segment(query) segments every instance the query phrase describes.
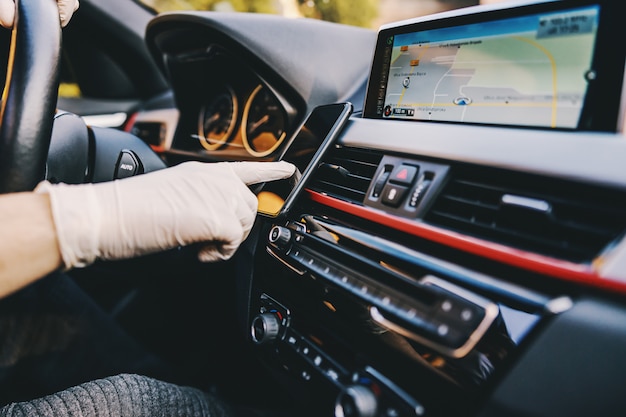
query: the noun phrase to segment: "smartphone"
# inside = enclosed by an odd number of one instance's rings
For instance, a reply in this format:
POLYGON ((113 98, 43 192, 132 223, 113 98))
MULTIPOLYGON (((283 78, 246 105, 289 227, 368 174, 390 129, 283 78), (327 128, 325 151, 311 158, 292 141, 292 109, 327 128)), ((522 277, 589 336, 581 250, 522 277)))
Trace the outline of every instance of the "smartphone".
POLYGON ((291 208, 297 195, 305 185, 308 178, 313 170, 318 164, 325 151, 329 148, 338 136, 353 111, 353 105, 349 102, 344 102, 318 106, 314 108, 301 126, 298 132, 287 146, 279 159, 293 163, 297 167, 294 175, 288 179, 269 182, 265 184, 257 196, 259 201, 258 210, 259 214, 271 217, 277 217, 286 214, 291 208))

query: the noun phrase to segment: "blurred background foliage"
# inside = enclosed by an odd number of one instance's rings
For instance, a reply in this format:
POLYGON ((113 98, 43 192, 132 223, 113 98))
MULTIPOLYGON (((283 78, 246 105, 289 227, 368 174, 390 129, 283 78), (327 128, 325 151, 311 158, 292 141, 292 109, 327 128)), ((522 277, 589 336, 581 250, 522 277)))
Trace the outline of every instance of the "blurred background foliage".
POLYGON ((158 11, 191 10, 204 10, 227 11, 251 12, 260 13, 276 13, 273 0, 230 0, 226 1, 222 0, 146 0, 145 3, 158 11))
POLYGON ((479 0, 141 0, 148 6, 159 12, 178 10, 195 10, 249 12, 279 14, 291 17, 306 17, 363 27, 376 28, 382 23, 462 7, 479 4, 479 0))
POLYGON ((379 0, 311 0, 309 1, 299 1, 299 9, 303 16, 313 18, 334 22, 343 23, 351 25, 369 27, 373 19, 377 16, 379 0))

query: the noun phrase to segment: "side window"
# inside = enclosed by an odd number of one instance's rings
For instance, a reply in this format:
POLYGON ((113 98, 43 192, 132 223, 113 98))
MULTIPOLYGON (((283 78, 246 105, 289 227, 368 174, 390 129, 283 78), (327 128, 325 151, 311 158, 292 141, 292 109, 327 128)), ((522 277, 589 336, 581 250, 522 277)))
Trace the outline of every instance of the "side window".
POLYGON ((64 33, 60 92, 61 96, 103 99, 127 99, 138 98, 138 93, 128 75, 118 62, 123 62, 121 57, 112 56, 116 49, 108 49, 106 44, 101 43, 87 33, 68 31, 64 33))
POLYGON ((92 116, 89 123, 94 123, 94 116, 107 118, 106 127, 119 126, 124 123, 128 116, 139 109, 144 102, 168 90, 167 82, 148 52, 138 27, 143 21, 110 22, 101 14, 106 12, 90 3, 85 3, 73 18, 71 24, 63 29, 63 38, 58 108, 84 116, 92 116), (113 115, 115 120, 109 120, 113 115))

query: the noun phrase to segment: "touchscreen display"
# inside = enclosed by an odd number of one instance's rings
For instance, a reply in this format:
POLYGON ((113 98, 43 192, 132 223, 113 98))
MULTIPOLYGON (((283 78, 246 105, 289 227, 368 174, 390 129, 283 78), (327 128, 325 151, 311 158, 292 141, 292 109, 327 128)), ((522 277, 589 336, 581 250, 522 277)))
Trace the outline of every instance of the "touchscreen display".
POLYGON ((376 117, 384 118, 530 126, 552 128, 576 128, 581 117, 589 84, 597 75, 592 66, 598 26, 600 6, 591 5, 469 24, 403 33, 397 31, 380 40, 382 73, 376 88, 376 117))

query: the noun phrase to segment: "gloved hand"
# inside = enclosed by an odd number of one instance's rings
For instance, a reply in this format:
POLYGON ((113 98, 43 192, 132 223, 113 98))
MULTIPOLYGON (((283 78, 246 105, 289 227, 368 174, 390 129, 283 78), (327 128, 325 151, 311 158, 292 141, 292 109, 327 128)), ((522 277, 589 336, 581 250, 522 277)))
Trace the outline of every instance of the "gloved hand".
POLYGON ((49 194, 53 216, 62 257, 66 268, 87 266, 97 259, 117 260, 200 242, 205 243, 198 255, 201 261, 225 260, 231 257, 241 243, 248 235, 256 217, 257 199, 246 185, 291 177, 296 167, 286 162, 253 162, 213 163, 187 162, 177 166, 137 176, 105 183, 72 185, 41 182, 34 191, 49 194))
MULTIPOLYGON (((79 0, 57 0, 61 25, 63 28, 68 24, 73 14, 79 8, 79 0)), ((14 0, 0 0, 0 25, 6 28, 11 28, 13 25, 15 17, 15 5, 14 0)))

